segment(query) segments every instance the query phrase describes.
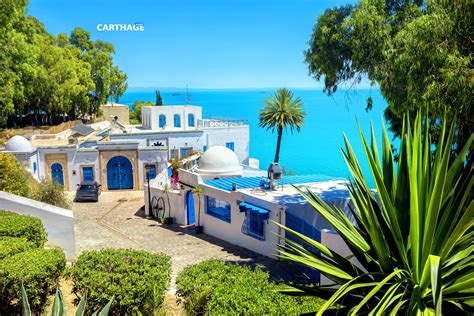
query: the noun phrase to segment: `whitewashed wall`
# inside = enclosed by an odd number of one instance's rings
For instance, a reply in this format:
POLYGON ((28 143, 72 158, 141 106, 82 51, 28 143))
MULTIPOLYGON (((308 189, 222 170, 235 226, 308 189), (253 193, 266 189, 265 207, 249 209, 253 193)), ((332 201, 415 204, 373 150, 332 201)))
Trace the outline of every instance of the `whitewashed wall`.
POLYGON ((201 107, 197 106, 185 105, 170 105, 168 106, 148 106, 142 107, 142 119, 144 116, 146 121, 150 123, 147 127, 153 130, 172 131, 181 131, 196 130, 198 127, 198 120, 202 120, 202 111, 201 107), (164 128, 159 128, 159 115, 166 115, 166 124, 164 128), (180 115, 180 119, 181 127, 174 127, 174 115, 176 114, 180 115), (188 114, 193 114, 195 118, 194 119, 194 126, 189 126, 188 118, 188 114))
POLYGON ((240 163, 248 164, 249 156, 249 125, 242 125, 244 126, 221 127, 204 128, 206 140, 204 144, 208 146, 208 148, 215 146, 226 146, 226 143, 230 142, 234 142, 234 151, 236 154, 240 163))
POLYGON ((73 170, 71 170, 71 177, 69 181, 70 186, 73 191, 81 181, 81 166, 86 165, 92 165, 94 169, 94 174, 95 180, 102 184, 103 180, 100 178, 99 159, 99 151, 76 151, 74 155, 72 162, 68 168, 73 170))

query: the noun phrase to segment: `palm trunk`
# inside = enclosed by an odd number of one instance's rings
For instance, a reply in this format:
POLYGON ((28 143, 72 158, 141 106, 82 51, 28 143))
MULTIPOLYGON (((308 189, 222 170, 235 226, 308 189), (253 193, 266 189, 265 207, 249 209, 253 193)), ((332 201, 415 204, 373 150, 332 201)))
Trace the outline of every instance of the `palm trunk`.
POLYGON ((279 156, 281 144, 282 134, 283 129, 282 127, 278 127, 278 134, 276 150, 274 161, 274 162, 278 163, 279 161, 279 156))

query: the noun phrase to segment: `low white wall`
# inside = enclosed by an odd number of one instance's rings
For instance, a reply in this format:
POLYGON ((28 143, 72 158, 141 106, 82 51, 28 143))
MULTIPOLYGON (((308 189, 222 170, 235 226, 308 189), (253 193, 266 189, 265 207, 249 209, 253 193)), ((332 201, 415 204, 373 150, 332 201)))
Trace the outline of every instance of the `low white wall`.
MULTIPOLYGON (((323 229, 321 232, 321 243, 333 251, 342 256, 346 257, 352 254, 352 253, 344 241, 341 237, 337 232, 331 230, 323 229)), ((334 282, 330 280, 321 274, 320 279, 320 284, 323 285, 333 284, 334 282)), ((360 266, 356 260, 352 259, 351 261, 355 263, 356 265, 360 266)))
POLYGON ((0 210, 6 210, 25 215, 30 215, 40 219, 48 235, 48 242, 52 244, 60 246, 65 252, 68 259, 73 259, 76 257, 75 246, 75 229, 73 212, 68 210, 30 199, 2 191, 0 191, 0 210))

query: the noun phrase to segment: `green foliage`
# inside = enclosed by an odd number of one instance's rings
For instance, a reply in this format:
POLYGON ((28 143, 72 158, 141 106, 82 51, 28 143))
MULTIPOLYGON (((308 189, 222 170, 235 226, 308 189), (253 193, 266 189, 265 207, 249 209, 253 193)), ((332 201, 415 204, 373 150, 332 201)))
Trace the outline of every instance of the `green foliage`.
POLYGON ((289 240, 279 251, 281 258, 318 270, 341 287, 310 289, 297 285, 293 293, 303 293, 321 296, 329 300, 319 311, 319 316, 332 305, 341 304, 343 314, 372 312, 378 314, 418 315, 424 313, 436 315, 473 311, 474 280, 473 253, 474 204, 470 195, 474 181, 474 171, 471 160, 465 161, 474 138, 473 133, 455 160, 450 153, 454 135, 454 123, 447 130, 445 120, 440 133, 441 137, 433 154, 433 145, 430 140, 428 118, 418 114, 413 125, 407 118, 403 126, 398 166, 394 159, 387 131, 383 129, 382 156, 378 150, 373 128, 369 146, 361 131, 361 137, 377 191, 377 198, 369 187, 348 140, 345 140, 346 149, 343 153, 351 174, 349 189, 354 206, 353 212, 357 225, 353 224, 344 212, 327 204, 313 192, 300 192, 314 208, 316 212, 333 226, 351 250, 360 267, 320 243, 284 227, 285 231, 293 235, 310 247, 303 247, 289 240))
POLYGON ((36 247, 36 245, 25 238, 21 237, 14 237, 2 236, 0 239, 0 260, 5 258, 31 249, 36 247))
POLYGON ((33 192, 32 194, 32 198, 38 201, 53 205, 67 209, 69 209, 71 204, 69 198, 65 193, 60 185, 56 183, 50 178, 45 178, 47 179, 42 180, 33 192))
POLYGON ((34 217, 25 215, 21 215, 6 211, 0 211, 0 238, 5 236, 14 237, 21 237, 25 238, 32 243, 38 247, 42 247, 46 241, 47 235, 41 222, 39 219, 34 217))
POLYGON ((142 121, 141 110, 143 106, 152 106, 156 105, 154 104, 150 101, 145 102, 141 101, 135 101, 133 105, 134 106, 130 108, 130 120, 134 122, 142 123, 142 121))
POLYGON ((322 300, 313 298, 307 299, 285 296, 278 292, 279 285, 268 281, 268 273, 264 272, 259 269, 252 270, 248 267, 229 264, 219 260, 208 260, 196 265, 186 267, 177 277, 177 294, 183 302, 187 315, 220 315, 224 314, 247 315, 297 315, 315 310, 322 304, 322 300))
POLYGON ((113 249, 107 249, 98 251, 87 251, 81 254, 68 272, 68 276, 73 282, 73 292, 78 296, 82 296, 86 288, 89 292, 88 305, 94 311, 106 304, 113 295, 115 304, 110 309, 111 313, 118 314, 152 313, 154 309, 159 308, 158 304, 162 304, 166 287, 170 281, 170 258, 161 254, 154 254, 139 250, 113 249))
MULTIPOLYGON (((474 5, 473 1, 417 1, 360 0, 356 5, 338 7, 327 10, 317 18, 305 57, 310 73, 318 80, 324 77, 325 91, 329 94, 335 92, 340 85, 354 86, 366 76, 373 84, 377 83, 388 105, 385 115, 390 123, 390 129, 399 137, 402 131, 402 116, 408 112, 413 119, 418 109, 429 106, 433 141, 437 143, 440 136, 441 119, 447 108, 446 118, 451 121, 457 114, 458 120, 454 149, 458 154, 473 132, 474 114, 472 106, 473 76, 472 65, 473 61, 472 28, 474 5)), ((368 109, 373 105, 368 99, 368 109)))
POLYGON ((264 100, 266 106, 260 110, 259 117, 259 127, 265 127, 273 132, 276 130, 278 135, 276 151, 274 162, 278 162, 282 135, 283 130, 289 128, 292 133, 295 129, 298 133, 303 126, 306 114, 303 108, 303 103, 299 97, 295 99, 292 92, 285 88, 277 90, 275 94, 270 97, 270 100, 264 100))
POLYGON ((49 295, 53 293, 60 276, 65 266, 65 257, 63 252, 58 249, 35 249, 28 251, 19 253, 1 260, 0 261, 0 278, 2 286, 0 288, 0 306, 3 306, 5 312, 13 312, 19 310, 21 303, 21 289, 23 283, 25 290, 30 300, 29 304, 33 312, 40 312, 47 302, 49 295))
MULTIPOLYGON (((54 298, 52 310, 50 316, 58 316, 67 315, 66 303, 62 291, 58 288, 56 288, 56 293, 54 298)), ((29 316, 33 315, 30 306, 28 297, 25 289, 22 283, 21 288, 22 314, 22 316, 29 316)), ((82 297, 74 314, 76 316, 83 316, 85 313, 87 301, 87 290, 83 297, 82 297)), ((93 315, 105 316, 108 315, 111 306, 113 302, 113 297, 106 306, 100 310, 95 312, 93 315)), ((46 310, 42 314, 46 316, 46 310)))
POLYGON ((3 191, 22 196, 28 196, 29 192, 29 186, 30 176, 27 170, 16 160, 15 156, 6 154, 2 154, 0 157, 0 190, 3 191))
POLYGON ((39 115, 45 112, 50 124, 62 120, 62 115, 66 112, 71 120, 78 116, 96 115, 100 104, 106 103, 108 97, 112 97, 117 100, 127 88, 127 76, 113 64, 114 49, 111 44, 100 41, 91 41, 89 33, 79 28, 73 30, 69 39, 63 32, 56 36, 49 34, 42 23, 33 17, 26 15, 27 1, 3 1, 1 6, 0 43, 1 50, 0 59, 0 125, 13 124, 11 125, 40 124, 39 115))

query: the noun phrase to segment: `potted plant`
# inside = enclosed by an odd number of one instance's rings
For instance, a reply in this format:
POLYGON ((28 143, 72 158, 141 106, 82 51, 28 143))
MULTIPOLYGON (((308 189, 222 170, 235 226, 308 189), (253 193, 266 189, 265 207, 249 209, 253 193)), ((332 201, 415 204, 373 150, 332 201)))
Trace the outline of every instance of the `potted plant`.
POLYGON ((195 227, 196 234, 201 234, 203 231, 203 226, 200 225, 200 215, 201 205, 201 201, 200 199, 203 192, 202 187, 199 185, 196 186, 196 187, 192 189, 192 193, 197 195, 198 197, 198 209, 197 224, 195 227))
POLYGON ((178 171, 181 167, 181 162, 177 159, 175 159, 171 161, 172 174, 171 177, 171 183, 173 188, 178 188, 179 182, 179 175, 178 171))
POLYGON ((169 199, 170 186, 167 184, 165 184, 163 188, 163 192, 164 192, 167 198, 168 208, 168 217, 165 216, 165 214, 162 215, 159 220, 161 224, 173 224, 174 220, 173 221, 173 217, 170 216, 171 209, 170 198, 169 199))

